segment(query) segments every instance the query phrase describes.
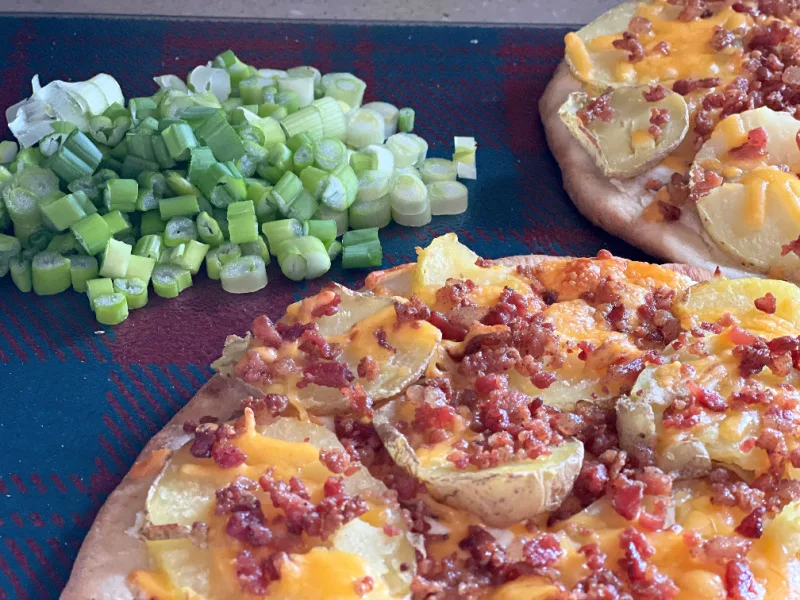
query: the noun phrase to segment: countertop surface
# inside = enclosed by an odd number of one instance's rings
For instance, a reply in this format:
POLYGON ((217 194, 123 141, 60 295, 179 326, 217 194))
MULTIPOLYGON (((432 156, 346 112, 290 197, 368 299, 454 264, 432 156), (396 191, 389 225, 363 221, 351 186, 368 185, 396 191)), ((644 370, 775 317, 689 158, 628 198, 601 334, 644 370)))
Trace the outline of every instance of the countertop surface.
POLYGON ((522 24, 586 23, 617 3, 617 0, 559 0, 473 0, 466 2, 459 0, 410 0, 395 2, 358 0, 345 2, 338 0, 130 0, 109 2, 105 0, 0 0, 0 12, 26 12, 64 14, 118 14, 145 16, 176 16, 311 20, 409 21, 522 24))

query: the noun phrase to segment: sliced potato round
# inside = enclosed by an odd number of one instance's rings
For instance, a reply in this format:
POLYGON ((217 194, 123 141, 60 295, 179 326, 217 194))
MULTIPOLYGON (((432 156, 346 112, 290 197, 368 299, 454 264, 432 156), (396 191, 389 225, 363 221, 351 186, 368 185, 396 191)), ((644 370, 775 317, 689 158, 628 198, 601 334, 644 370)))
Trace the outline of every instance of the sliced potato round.
POLYGON ((559 115, 571 133, 592 156, 600 169, 607 177, 629 178, 641 173, 661 161, 679 145, 686 135, 689 125, 689 110, 683 96, 668 90, 665 98, 656 102, 648 102, 643 96, 649 86, 617 88, 607 93, 608 103, 615 115, 609 122, 596 118, 587 125, 578 116, 580 110, 586 107, 592 100, 586 92, 573 92, 559 110, 559 115), (653 110, 666 110, 670 118, 657 139, 648 131, 653 110))
POLYGON ((694 317, 701 321, 715 322, 725 313, 730 313, 739 319, 743 327, 767 335, 771 334, 784 335, 796 330, 800 330, 800 288, 795 284, 784 281, 755 278, 732 279, 716 278, 710 281, 695 285, 684 291, 675 306, 676 315, 683 318, 694 317), (776 297, 776 311, 771 315, 757 309, 755 305, 756 300, 764 297, 768 292, 776 297))
POLYGON ((606 47, 602 49, 591 49, 593 40, 610 36, 618 36, 626 30, 632 18, 636 15, 638 2, 625 2, 604 13, 599 17, 579 30, 574 34, 583 47, 572 50, 571 46, 579 46, 577 42, 566 39, 567 51, 565 59, 573 74, 585 83, 602 88, 621 84, 616 75, 616 69, 619 62, 627 59, 627 53, 612 47, 606 47))
POLYGON ((723 176, 725 183, 701 198, 696 205, 702 222, 710 237, 726 252, 746 267, 756 271, 794 280, 800 279, 800 258, 795 254, 781 255, 782 245, 796 240, 800 234, 800 182, 794 172, 785 172, 780 169, 800 170, 800 150, 797 145, 798 122, 788 114, 763 107, 736 115, 731 115, 719 123, 709 139, 698 152, 693 167, 714 171, 723 176), (746 160, 731 156, 730 150, 746 144, 748 132, 761 127, 767 133, 766 155, 746 160))
MULTIPOLYGON (((218 469, 210 459, 195 459, 188 451, 188 444, 176 452, 150 490, 146 506, 146 523, 164 527, 174 524, 177 528, 201 521, 209 527, 208 545, 198 544, 191 538, 146 540, 153 567, 187 598, 202 597, 211 600, 230 598, 240 592, 234 570, 232 575, 226 569, 242 547, 223 533, 227 517, 215 515, 215 490, 227 485, 241 474, 255 480, 268 468, 273 468, 280 479, 296 476, 310 487, 313 499, 316 490, 331 474, 319 459, 319 448, 343 448, 335 434, 322 426, 289 418, 281 418, 257 430, 252 414, 245 414, 245 432, 234 440, 247 456, 247 463, 234 469, 218 469)), ((415 572, 415 549, 419 541, 409 533, 399 508, 381 503, 387 488, 362 467, 352 475, 344 477, 344 489, 351 495, 360 495, 371 503, 372 509, 365 515, 346 524, 325 544, 313 547, 308 554, 289 555, 293 575, 275 586, 276 597, 310 597, 302 594, 310 584, 301 580, 313 576, 318 569, 330 569, 331 560, 344 560, 347 564, 342 576, 365 574, 375 578, 375 594, 366 598, 407 597, 415 572), (387 523, 401 530, 401 535, 387 536, 380 523, 387 523), (343 554, 328 555, 329 550, 343 554)), ((267 497, 261 499, 265 513, 271 510, 267 497)), ((344 598, 332 592, 319 597, 344 598)))
POLYGON ((576 440, 569 440, 554 448, 549 456, 479 471, 462 471, 450 466, 424 467, 408 441, 394 426, 396 403, 391 402, 376 412, 373 423, 387 450, 395 462, 425 484, 433 497, 443 503, 472 512, 491 527, 504 527, 557 508, 570 491, 581 468, 584 452, 582 443, 576 440))

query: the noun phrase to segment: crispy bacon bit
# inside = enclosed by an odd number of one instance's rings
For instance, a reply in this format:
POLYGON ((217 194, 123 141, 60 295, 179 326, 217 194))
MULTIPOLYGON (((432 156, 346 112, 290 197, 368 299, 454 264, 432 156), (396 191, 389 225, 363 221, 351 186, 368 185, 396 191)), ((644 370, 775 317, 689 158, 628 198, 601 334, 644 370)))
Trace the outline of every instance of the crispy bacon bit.
POLYGON ((650 123, 658 128, 663 130, 666 125, 670 122, 671 118, 670 114, 668 109, 651 108, 651 112, 650 123))
POLYGON ((469 296, 476 288, 475 284, 469 279, 462 281, 455 279, 449 279, 444 286, 437 290, 436 295, 437 304, 446 306, 451 309, 466 306, 475 305, 469 296))
POLYGON ((713 49, 720 51, 729 46, 735 41, 736 37, 731 31, 727 30, 720 26, 716 26, 710 43, 713 49))
POLYGON ((259 398, 249 397, 242 402, 242 408, 251 408, 256 413, 266 410, 271 417, 276 418, 285 412, 289 405, 288 397, 283 395, 271 393, 259 398))
POLYGON ((370 382, 375 380, 380 373, 379 363, 373 357, 368 355, 363 357, 359 362, 357 369, 358 377, 365 379, 370 382))
POLYGON ((646 181, 645 188, 649 191, 657 192, 664 187, 664 183, 659 180, 651 178, 646 181))
POLYGON ((252 327, 252 332, 256 339, 260 340, 266 347, 278 348, 282 342, 282 338, 276 329, 272 321, 265 315, 261 315, 254 320, 252 327))
POLYGON ((729 151, 729 157, 736 159, 741 159, 745 160, 754 159, 766 156, 767 152, 766 145, 768 141, 767 132, 762 126, 749 131, 747 141, 742 145, 729 151))
POLYGON ((302 389, 310 384, 341 389, 347 387, 356 378, 345 363, 333 361, 325 362, 313 362, 304 366, 302 378, 297 382, 297 387, 302 389))
POLYGON ((751 542, 736 536, 715 536, 703 544, 702 550, 706 557, 721 564, 725 564, 729 561, 743 559, 747 554, 751 546, 751 542))
POLYGON ((211 451, 212 457, 218 466, 222 468, 234 468, 244 464, 247 458, 246 454, 239 448, 235 446, 227 444, 213 444, 211 451))
POLYGON ((757 590, 755 579, 746 560, 737 560, 729 562, 726 566, 725 575, 725 588, 727 593, 727 597, 733 600, 757 600, 759 597, 757 590))
POLYGON ((382 325, 373 333, 377 341, 379 346, 393 353, 397 352, 396 348, 389 344, 387 340, 387 335, 385 330, 382 325))
POLYGON ((464 340, 468 331, 468 326, 461 323, 452 318, 447 314, 436 311, 432 311, 428 319, 429 322, 440 330, 443 338, 447 340, 460 341, 464 340))
POLYGON ((352 464, 350 455, 345 450, 336 448, 321 449, 319 455, 320 460, 329 470, 335 474, 345 474, 349 476, 356 472, 360 468, 358 463, 352 464))
POLYGON ((662 135, 662 129, 655 125, 650 125, 648 128, 648 132, 655 141, 658 141, 662 135))
POLYGON ((340 352, 340 347, 337 343, 331 344, 320 334, 317 323, 310 323, 305 329, 299 337, 299 349, 314 359, 334 359, 340 352))
POLYGON ((398 323, 405 323, 420 320, 428 320, 431 314, 429 309, 416 295, 412 295, 408 302, 404 302, 396 301, 394 305, 398 323))
POLYGON ((487 268, 492 267, 494 263, 493 262, 492 260, 479 257, 475 262, 475 265, 481 268, 487 268))
POLYGON ((212 428, 197 427, 195 433, 195 437, 190 448, 190 453, 196 458, 211 458, 211 449, 215 441, 215 434, 212 428))
POLYGON ((340 388, 342 393, 348 401, 352 412, 356 415, 368 418, 372 417, 373 413, 372 409, 373 405, 373 401, 365 391, 359 382, 353 386, 347 386, 340 388))
POLYGON ((673 91, 681 95, 685 96, 698 89, 708 89, 718 87, 721 83, 721 79, 717 77, 709 77, 711 78, 695 79, 678 79, 673 85, 673 91))
POLYGON ((611 504, 617 513, 627 520, 635 520, 641 511, 645 485, 637 481, 631 481, 628 477, 623 474, 618 474, 615 478, 611 480, 608 488, 608 492, 611 504))
POLYGON ((614 48, 628 52, 628 59, 630 63, 635 63, 644 59, 646 55, 643 46, 636 36, 626 31, 621 35, 623 35, 622 39, 614 40, 612 44, 614 48))
POLYGON ((672 401, 663 414, 663 424, 665 428, 688 429, 695 426, 700 422, 701 412, 698 404, 691 396, 679 396, 672 401))
POLYGON ((526 541, 523 546, 523 556, 527 564, 532 567, 539 569, 552 566, 565 554, 557 537, 551 533, 546 533, 535 539, 526 541))
POLYGON ((586 127, 596 118, 604 122, 610 122, 614 116, 614 111, 609 104, 610 92, 606 92, 597 98, 593 100, 586 106, 578 111, 577 116, 586 127))
POLYGON ((657 102, 663 100, 667 94, 667 90, 664 86, 660 85, 652 86, 647 90, 643 92, 644 99, 648 102, 657 102))
POLYGON ((647 18, 639 16, 634 16, 629 23, 627 30, 632 34, 637 35, 652 33, 652 23, 647 18))
POLYGON ((608 482, 608 471, 605 465, 594 461, 585 460, 574 486, 573 493, 580 501, 582 506, 587 506, 599 498, 605 493, 608 482))
POLYGON ((315 307, 312 311, 311 315, 315 318, 326 316, 331 316, 337 313, 342 300, 340 294, 334 294, 333 298, 327 303, 315 307))
POLYGON ((740 361, 739 369, 741 376, 746 378, 759 373, 770 364, 771 353, 767 344, 763 339, 759 339, 748 345, 737 345, 733 350, 734 356, 738 357, 740 361))
POLYGON ((374 586, 374 579, 370 576, 366 576, 359 579, 353 583, 355 593, 359 596, 363 596, 369 593, 373 590, 374 586))
POLYGON ((679 21, 688 22, 703 17, 706 10, 705 0, 686 0, 682 9, 677 18, 679 21))
POLYGON ((660 200, 658 200, 657 205, 660 213, 663 217, 665 221, 671 222, 679 220, 681 216, 681 208, 660 200))
POLYGON ((735 531, 746 538, 756 539, 760 538, 763 532, 763 518, 766 512, 766 507, 758 507, 745 517, 737 527, 735 531))
MULTIPOLYGON (((795 253, 796 255, 800 256, 800 236, 798 238, 786 244, 782 244, 781 249, 781 256, 785 256, 791 253, 795 253)), ((800 135, 800 132, 797 133, 800 135)))
POLYGON ((482 323, 488 325, 496 325, 507 324, 515 319, 527 317, 528 307, 527 302, 522 295, 508 287, 505 287, 494 307, 486 315, 482 320, 482 323))
POLYGON ((242 590, 246 593, 258 596, 268 595, 268 587, 270 583, 280 578, 280 564, 289 557, 283 552, 276 552, 265 558, 259 562, 249 550, 241 550, 236 558, 236 565, 237 579, 242 590))
POLYGON ((722 185, 724 181, 721 175, 713 171, 699 167, 692 170, 691 177, 691 189, 687 198, 693 202, 697 202, 701 198, 709 194, 714 189, 722 185))
POLYGON ((755 307, 759 310, 768 314, 774 314, 777 308, 777 300, 775 296, 771 293, 767 292, 765 296, 757 299, 754 302, 755 307))
POLYGON ((725 412, 727 405, 721 395, 716 392, 700 386, 690 380, 687 383, 687 389, 694 400, 701 406, 713 412, 725 412))
POLYGON ((652 50, 652 54, 660 54, 665 56, 669 56, 671 52, 671 46, 669 42, 665 40, 662 40, 655 45, 652 50))

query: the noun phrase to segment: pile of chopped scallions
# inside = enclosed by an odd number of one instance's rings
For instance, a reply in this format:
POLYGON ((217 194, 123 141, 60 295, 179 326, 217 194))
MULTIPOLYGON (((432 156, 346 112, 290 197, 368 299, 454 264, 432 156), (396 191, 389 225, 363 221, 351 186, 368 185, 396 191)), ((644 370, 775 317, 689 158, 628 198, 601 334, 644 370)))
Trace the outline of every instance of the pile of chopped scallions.
POLYGON ((186 82, 173 74, 154 78, 160 89, 152 96, 125 99, 115 78, 103 73, 83 82, 54 81, 43 87, 34 76, 32 96, 6 110, 9 127, 23 149, 14 142, 0 141, 0 278, 9 273, 19 290, 48 296, 72 288, 87 295, 99 323, 120 324, 132 310, 146 305, 150 284, 157 295, 171 299, 188 287, 205 262, 205 272, 230 293, 256 292, 267 285, 266 266, 274 255, 284 275, 296 281, 322 276, 341 253, 343 268, 377 267, 383 263, 378 230, 393 221, 412 228, 428 224, 435 215, 461 214, 467 207, 467 189, 456 177, 475 179, 475 139, 456 136, 453 160, 427 158, 428 144, 414 133, 414 110, 380 102, 361 104, 366 84, 350 73, 322 73, 307 65, 286 70, 258 69, 242 62, 229 50, 190 72, 186 82))

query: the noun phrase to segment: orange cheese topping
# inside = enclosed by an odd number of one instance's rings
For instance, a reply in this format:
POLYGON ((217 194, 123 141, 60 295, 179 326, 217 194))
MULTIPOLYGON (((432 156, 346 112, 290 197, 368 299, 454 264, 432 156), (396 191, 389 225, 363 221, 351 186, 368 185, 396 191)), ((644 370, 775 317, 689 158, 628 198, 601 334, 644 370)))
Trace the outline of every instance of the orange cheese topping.
POLYGON ((745 221, 750 227, 759 228, 764 225, 767 198, 768 194, 776 197, 778 201, 782 203, 795 222, 800 223, 800 180, 792 173, 787 173, 771 168, 759 168, 744 175, 741 180, 747 189, 745 221))
POLYGON ((565 35, 566 51, 571 61, 581 78, 588 79, 591 73, 591 59, 584 43, 573 31, 565 35))

